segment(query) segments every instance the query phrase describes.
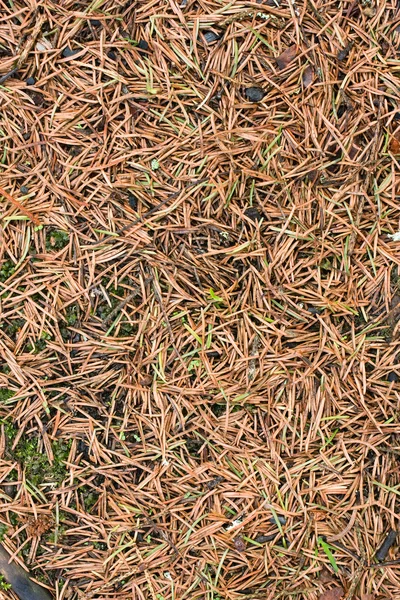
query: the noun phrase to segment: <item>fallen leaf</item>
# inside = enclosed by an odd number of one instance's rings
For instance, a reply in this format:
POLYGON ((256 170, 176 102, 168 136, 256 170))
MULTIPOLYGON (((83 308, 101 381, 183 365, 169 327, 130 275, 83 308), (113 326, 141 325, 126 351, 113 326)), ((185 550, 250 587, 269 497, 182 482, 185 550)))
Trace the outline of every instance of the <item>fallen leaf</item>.
POLYGON ((364 9, 364 13, 367 17, 371 18, 376 15, 376 11, 375 7, 371 6, 365 6, 364 9))
POLYGON ((45 515, 41 515, 36 519, 33 517, 28 518, 27 526, 26 530, 29 537, 39 537, 43 534, 47 532, 52 526, 52 520, 49 516, 45 515))
POLYGON ((247 98, 250 102, 261 102, 266 93, 262 88, 254 86, 245 89, 245 94, 247 98))
POLYGON ((52 44, 49 40, 45 38, 41 38, 41 39, 37 41, 35 48, 38 52, 44 52, 52 49, 53 48, 52 44))
POLYGON ((305 88, 309 87, 312 83, 314 78, 314 73, 313 69, 311 65, 308 65, 304 71, 303 73, 302 80, 304 88, 305 88))
POLYGON ((336 580, 330 571, 324 567, 323 567, 319 574, 318 579, 321 583, 330 583, 336 580))
POLYGON ((348 56, 353 46, 353 42, 350 42, 346 47, 340 50, 337 54, 337 59, 340 61, 344 61, 348 56))
POLYGON ((343 587, 338 586, 326 591, 320 596, 319 600, 340 600, 344 593, 343 587))
POLYGON ((246 549, 246 545, 242 537, 240 536, 236 538, 235 537, 234 543, 235 549, 239 552, 244 552, 246 549))
POLYGON ((204 37, 204 38, 207 44, 210 44, 221 39, 222 35, 213 31, 206 31, 203 33, 204 37))
POLYGON ((375 600, 375 595, 373 594, 371 594, 367 593, 369 594, 364 594, 361 596, 361 600, 375 600))
POLYGON ((392 137, 390 142, 389 145, 389 150, 394 154, 399 154, 400 152, 400 141, 396 138, 398 137, 392 137))
POLYGON ((297 46, 298 45, 294 44, 293 45, 289 47, 279 56, 276 59, 277 64, 280 70, 282 70, 286 68, 293 60, 296 56, 297 52, 297 46))

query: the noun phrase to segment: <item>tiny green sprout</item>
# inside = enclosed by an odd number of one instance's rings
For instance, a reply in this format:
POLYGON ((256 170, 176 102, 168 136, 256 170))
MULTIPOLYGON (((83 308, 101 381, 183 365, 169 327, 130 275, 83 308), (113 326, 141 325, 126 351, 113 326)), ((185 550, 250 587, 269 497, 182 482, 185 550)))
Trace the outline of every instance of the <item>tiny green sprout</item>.
POLYGON ((158 170, 160 166, 160 165, 157 159, 153 159, 151 162, 151 169, 154 171, 158 170))
POLYGON ((321 537, 318 538, 318 543, 326 555, 335 573, 339 573, 339 569, 335 559, 331 550, 332 548, 329 543, 328 543, 321 537))
POLYGON ((224 299, 216 294, 212 288, 210 288, 209 291, 209 296, 211 300, 215 303, 223 303, 224 301, 224 299))
POLYGON ((188 371, 190 372, 196 368, 202 365, 201 360, 197 359, 192 359, 194 360, 191 360, 188 366, 188 371))
POLYGON ((11 584, 7 583, 3 575, 0 575, 0 590, 2 590, 6 591, 10 589, 12 587, 11 584))

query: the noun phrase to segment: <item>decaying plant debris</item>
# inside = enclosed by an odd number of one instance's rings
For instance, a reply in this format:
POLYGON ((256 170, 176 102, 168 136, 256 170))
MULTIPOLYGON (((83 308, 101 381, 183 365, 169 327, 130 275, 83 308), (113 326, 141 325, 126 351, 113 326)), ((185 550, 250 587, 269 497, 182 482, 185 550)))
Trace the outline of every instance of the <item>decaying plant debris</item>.
POLYGON ((339 598, 397 598, 400 581, 398 538, 380 563, 375 556, 391 530, 399 530, 399 389, 400 243, 394 234, 400 229, 397 175, 400 150, 399 60, 400 28, 396 2, 269 0, 265 2, 173 1, 162 2, 0 0, 0 172, 1 236, 0 415, 1 419, 0 526, 4 544, 58 600, 120 599, 183 600, 339 598))

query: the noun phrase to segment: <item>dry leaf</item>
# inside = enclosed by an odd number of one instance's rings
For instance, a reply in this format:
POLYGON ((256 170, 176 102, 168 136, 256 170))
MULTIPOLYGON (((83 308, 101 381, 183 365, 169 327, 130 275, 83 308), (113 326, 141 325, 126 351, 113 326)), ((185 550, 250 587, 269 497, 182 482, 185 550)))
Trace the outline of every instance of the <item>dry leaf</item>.
POLYGON ((41 39, 37 41, 35 48, 38 52, 44 52, 52 49, 53 47, 51 43, 48 39, 44 38, 41 38, 41 39))
POLYGON ((394 154, 399 154, 400 152, 400 141, 396 138, 398 137, 393 136, 389 144, 389 150, 394 154))
POLYGON ((371 594, 367 593, 369 594, 364 594, 361 596, 361 600, 375 600, 375 595, 373 594, 371 594))
POLYGON ((50 529, 52 525, 52 520, 49 516, 45 515, 40 515, 36 520, 33 516, 28 519, 27 528, 26 528, 28 536, 39 537, 50 529))
POLYGON ((353 46, 353 44, 351 41, 346 47, 342 49, 338 52, 337 57, 339 61, 344 61, 348 56, 353 46))
POLYGON ((365 6, 364 8, 364 12, 365 16, 371 18, 376 15, 376 10, 374 6, 365 6))
POLYGON ((296 56, 297 52, 297 46, 298 45, 294 44, 293 45, 289 47, 278 57, 276 59, 277 64, 280 70, 282 70, 286 68, 293 60, 296 56))
POLYGON ((340 600, 344 593, 343 587, 338 586, 326 591, 320 596, 319 600, 340 600))
POLYGON ((312 83, 314 78, 314 73, 313 69, 311 65, 308 65, 304 71, 303 74, 302 78, 302 82, 304 87, 305 88, 309 87, 312 83))
POLYGON ((335 579, 331 572, 327 569, 324 567, 323 567, 319 574, 318 579, 321 583, 329 583, 335 581, 335 579))
POLYGON ((246 545, 242 537, 238 536, 240 537, 235 538, 234 543, 235 549, 239 552, 244 552, 246 549, 246 545))

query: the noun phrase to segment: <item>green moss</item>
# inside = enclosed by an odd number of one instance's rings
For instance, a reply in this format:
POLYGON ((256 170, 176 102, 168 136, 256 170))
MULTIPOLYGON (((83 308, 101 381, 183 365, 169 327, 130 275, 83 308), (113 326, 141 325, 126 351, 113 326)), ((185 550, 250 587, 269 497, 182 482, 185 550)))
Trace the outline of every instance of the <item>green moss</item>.
POLYGON ((54 457, 53 464, 49 463, 46 453, 38 452, 38 439, 34 437, 22 436, 16 447, 12 453, 14 458, 20 462, 24 468, 27 480, 37 487, 43 484, 53 483, 60 484, 65 478, 67 470, 66 463, 72 442, 72 439, 67 442, 61 441, 53 442, 52 449, 54 457))
POLYGON ((8 590, 12 587, 11 584, 7 583, 3 575, 0 574, 0 590, 4 590, 4 591, 8 590))
POLYGON ((14 396, 15 394, 16 393, 11 390, 6 388, 0 387, 0 403, 3 402, 5 402, 14 396))
POLYGON ((119 323, 119 336, 117 337, 128 337, 132 334, 134 330, 134 326, 132 324, 124 322, 125 323, 119 323))
POLYGON ((219 417, 226 413, 226 403, 224 402, 222 403, 215 403, 211 405, 211 410, 215 416, 219 417))
POLYGON ((8 526, 6 524, 0 523, 0 542, 3 541, 4 537, 6 534, 8 530, 8 526))
POLYGON ((63 339, 65 341, 69 340, 71 335, 69 328, 75 325, 78 320, 79 316, 79 307, 76 303, 67 307, 64 316, 65 320, 59 321, 60 332, 63 339))
POLYGON ((65 317, 68 326, 73 326, 76 322, 78 319, 78 306, 76 305, 71 305, 67 307, 65 317))
POLYGON ((0 269, 0 282, 4 283, 4 282, 8 281, 6 280, 13 275, 15 271, 15 267, 14 263, 10 260, 6 260, 3 264, 0 269))
POLYGON ((4 429, 7 440, 10 444, 13 441, 17 433, 17 429, 12 422, 8 419, 2 419, 1 421, 0 419, 0 423, 4 425, 4 429))
POLYGON ((48 332, 43 332, 40 338, 33 343, 28 343, 25 348, 26 351, 35 354, 37 354, 46 349, 48 340, 52 339, 51 338, 51 336, 48 332))
POLYGON ((57 544, 60 540, 60 539, 64 537, 66 531, 66 527, 64 526, 59 526, 57 532, 56 530, 52 531, 49 532, 46 536, 46 541, 52 544, 57 544))
POLYGON ((10 511, 10 515, 9 516, 11 525, 15 528, 18 524, 19 526, 19 517, 17 513, 10 511))
POLYGON ((69 242, 69 235, 67 232, 60 230, 54 230, 50 232, 46 238, 46 249, 49 250, 56 249, 54 250, 59 250, 65 247, 69 242))
POLYGON ((103 542, 93 542, 93 544, 94 548, 102 551, 106 551, 107 549, 107 544, 103 542))
POLYGON ((19 318, 12 321, 7 325, 3 325, 4 330, 7 335, 13 339, 15 339, 16 334, 18 333, 25 323, 25 320, 19 318))
POLYGON ((91 510, 96 503, 98 499, 99 495, 99 493, 95 491, 91 488, 88 486, 82 486, 81 490, 82 494, 82 496, 81 497, 86 511, 90 513, 91 510))

